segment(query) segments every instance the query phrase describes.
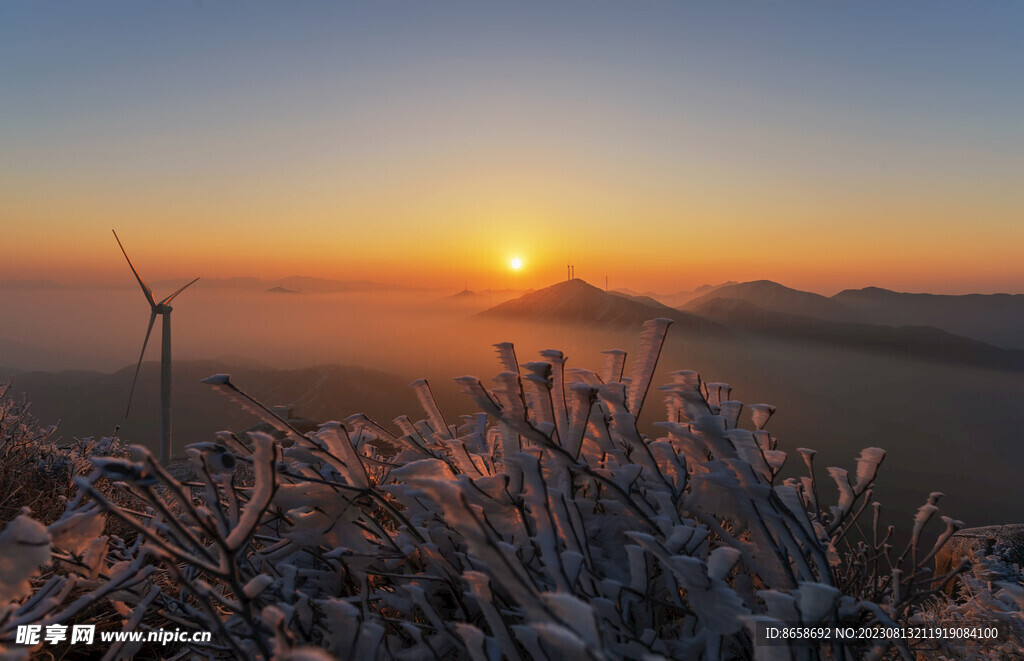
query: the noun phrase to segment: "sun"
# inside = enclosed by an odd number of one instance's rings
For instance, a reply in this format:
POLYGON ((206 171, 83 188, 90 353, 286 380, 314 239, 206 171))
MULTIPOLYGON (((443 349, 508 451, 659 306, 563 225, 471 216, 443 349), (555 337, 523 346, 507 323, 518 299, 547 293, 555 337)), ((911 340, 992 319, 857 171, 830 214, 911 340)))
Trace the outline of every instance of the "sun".
POLYGON ((518 270, 522 268, 524 262, 518 257, 513 257, 509 263, 510 267, 514 270, 518 270))

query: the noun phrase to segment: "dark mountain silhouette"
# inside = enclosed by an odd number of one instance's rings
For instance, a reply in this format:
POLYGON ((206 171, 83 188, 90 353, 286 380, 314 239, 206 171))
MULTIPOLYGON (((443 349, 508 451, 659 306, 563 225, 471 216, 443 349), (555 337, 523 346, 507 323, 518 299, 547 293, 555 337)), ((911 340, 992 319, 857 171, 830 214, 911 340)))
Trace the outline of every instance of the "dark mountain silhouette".
POLYGON ((768 280, 759 280, 720 287, 702 296, 695 298, 683 306, 685 310, 696 311, 711 300, 718 299, 733 299, 747 302, 765 309, 781 313, 806 316, 835 321, 856 321, 858 315, 839 302, 818 294, 793 289, 768 280))
POLYGON ((659 317, 671 318, 676 323, 677 331, 724 335, 728 335, 728 330, 716 322, 654 302, 649 304, 618 294, 610 294, 579 279, 573 279, 525 294, 516 299, 500 304, 481 313, 482 316, 514 318, 521 321, 548 322, 565 322, 622 326, 638 325, 646 320, 659 317))
POLYGON ((918 293, 902 293, 874 287, 842 291, 831 298, 872 322, 896 325, 932 325, 954 333, 965 335, 1011 349, 1024 349, 1024 295, 999 294, 941 295, 918 293))
POLYGON ((465 289, 455 294, 443 297, 440 301, 463 302, 475 302, 489 298, 491 294, 488 292, 483 293, 465 289))
POLYGON ((517 291, 505 290, 500 291, 487 289, 477 291, 465 289, 456 293, 431 300, 429 306, 432 310, 457 310, 465 314, 476 313, 489 308, 497 304, 511 299, 522 294, 522 290, 517 291))
POLYGON ((892 356, 1017 371, 1024 371, 1024 351, 1012 351, 966 337, 955 335, 931 326, 892 326, 830 321, 802 315, 788 314, 766 309, 743 300, 724 298, 714 298, 705 302, 694 310, 701 315, 724 323, 731 328, 795 341, 819 343, 888 354, 892 356))
POLYGON ((266 292, 276 294, 297 294, 301 293, 300 291, 279 286, 275 286, 267 289, 266 292))
POLYGON ((535 291, 531 289, 522 290, 524 289, 493 289, 473 290, 465 289, 453 294, 444 297, 440 300, 480 299, 495 297, 501 297, 508 298, 535 291))

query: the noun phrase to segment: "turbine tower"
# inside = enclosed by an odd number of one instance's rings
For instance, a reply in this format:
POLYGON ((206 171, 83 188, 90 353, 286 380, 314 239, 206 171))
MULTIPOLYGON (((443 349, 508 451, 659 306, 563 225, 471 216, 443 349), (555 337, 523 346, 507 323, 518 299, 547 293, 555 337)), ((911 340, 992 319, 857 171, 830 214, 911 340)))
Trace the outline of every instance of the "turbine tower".
POLYGON ((170 458, 172 445, 171 422, 171 331, 170 318, 172 310, 170 303, 187 288, 197 281, 198 277, 158 302, 154 298, 152 292, 142 279, 132 263, 114 230, 112 230, 116 240, 140 286, 147 301, 151 307, 151 315, 130 390, 125 417, 127 418, 131 407, 132 399, 146 349, 157 315, 162 315, 161 389, 161 429, 159 456, 161 464, 166 464, 170 458))

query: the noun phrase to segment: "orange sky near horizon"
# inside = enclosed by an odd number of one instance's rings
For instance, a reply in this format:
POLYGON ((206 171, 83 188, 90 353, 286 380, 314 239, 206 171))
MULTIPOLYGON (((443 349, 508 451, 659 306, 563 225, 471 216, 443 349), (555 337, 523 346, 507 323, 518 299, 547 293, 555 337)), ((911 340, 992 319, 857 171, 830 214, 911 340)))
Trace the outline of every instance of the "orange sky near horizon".
MULTIPOLYGON (((977 206, 980 195, 964 186, 927 196, 924 191, 890 192, 890 199, 853 199, 852 193, 823 192, 813 199, 758 181, 730 200, 726 191, 667 186, 643 191, 553 179, 534 173, 503 193, 500 183, 441 194, 401 197, 384 190, 352 195, 282 186, 276 196, 264 191, 258 199, 217 200, 157 189, 120 196, 98 190, 50 195, 45 184, 8 191, 0 202, 2 214, 21 220, 4 228, 6 258, 0 268, 0 280, 48 278, 64 283, 118 283, 126 277, 125 266, 109 229, 114 226, 146 279, 252 276, 267 280, 294 275, 454 289, 535 288, 563 279, 567 262, 575 265, 577 275, 601 287, 607 274, 611 287, 666 293, 729 280, 771 279, 798 288, 829 294, 847 288, 877 286, 906 291, 949 293, 1024 292, 1024 269, 1018 256, 1024 243, 1024 225, 1013 221, 1024 215, 1013 200, 977 206), (984 213, 989 220, 985 236, 971 216, 984 213), (525 261, 517 273, 507 266, 514 255, 525 261)), ((451 175, 437 173, 438 185, 451 175)))
POLYGON ((666 293, 729 280, 769 279, 820 294, 867 286, 939 293, 1024 293, 1024 198, 1019 193, 1024 167, 1024 92, 1007 84, 1024 54, 1009 21, 947 7, 926 17, 904 6, 880 20, 880 8, 819 7, 796 13, 665 6, 634 13, 614 5, 440 9, 410 5, 406 14, 368 8, 317 6, 302 14, 258 3, 251 8, 148 8, 125 3, 108 15, 85 10, 64 24, 36 7, 12 8, 0 26, 0 62, 6 62, 0 125, 0 280, 49 278, 65 284, 112 284, 128 277, 110 229, 114 227, 147 280, 252 276, 267 280, 294 275, 452 289, 537 288, 564 279, 566 262, 594 285, 666 293), (514 255, 525 262, 515 273, 507 264, 514 255))
MULTIPOLYGON (((616 226, 630 226, 629 221, 610 223, 598 230, 599 236, 575 240, 559 237, 589 231, 587 220, 559 225, 545 219, 515 221, 516 231, 500 232, 469 223, 463 228, 432 229, 432 221, 387 223, 391 231, 362 234, 328 222, 319 229, 297 226, 256 233, 205 228, 181 229, 176 222, 149 226, 137 218, 116 227, 131 257, 147 280, 249 276, 268 280, 295 275, 344 280, 366 280, 418 287, 489 289, 544 287, 565 277, 567 263, 574 264, 576 276, 602 287, 606 275, 612 287, 665 293, 731 280, 771 279, 796 288, 828 294, 847 288, 878 286, 904 291, 928 291, 934 293, 1020 293, 1024 287, 1018 255, 1020 242, 1010 235, 996 245, 978 243, 969 231, 898 227, 880 239, 867 232, 860 236, 835 236, 827 227, 815 232, 807 228, 772 231, 746 227, 730 230, 687 229, 687 220, 665 221, 664 227, 679 227, 677 232, 653 227, 616 240, 616 226), (520 270, 509 268, 513 256, 524 261, 520 270)), ((0 271, 1 279, 52 279, 67 285, 116 284, 131 278, 111 233, 98 222, 53 228, 52 232, 8 232, 4 242, 11 251, 0 271)))

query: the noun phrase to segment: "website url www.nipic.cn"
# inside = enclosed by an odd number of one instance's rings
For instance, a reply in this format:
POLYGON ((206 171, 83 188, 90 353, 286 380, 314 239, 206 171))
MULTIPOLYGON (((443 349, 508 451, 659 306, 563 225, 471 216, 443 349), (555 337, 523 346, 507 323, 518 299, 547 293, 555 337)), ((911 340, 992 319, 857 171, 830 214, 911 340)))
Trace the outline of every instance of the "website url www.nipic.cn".
POLYGON ((210 643, 212 636, 211 632, 202 632, 160 629, 151 631, 100 631, 97 642, 96 625, 74 625, 70 626, 54 624, 55 625, 18 625, 16 632, 16 644, 29 645, 36 645, 40 644, 53 645, 64 643, 90 645, 95 643, 108 644, 131 642, 147 642, 165 645, 179 643, 210 643))

